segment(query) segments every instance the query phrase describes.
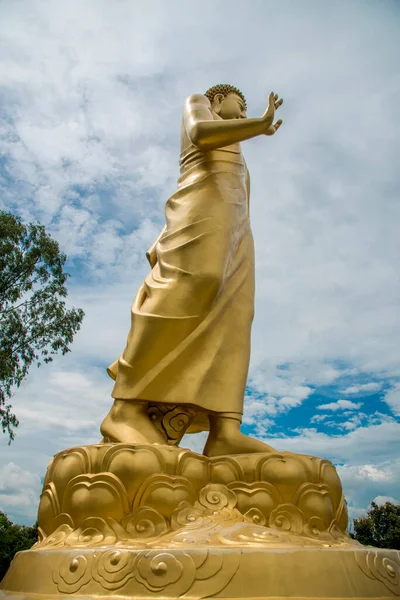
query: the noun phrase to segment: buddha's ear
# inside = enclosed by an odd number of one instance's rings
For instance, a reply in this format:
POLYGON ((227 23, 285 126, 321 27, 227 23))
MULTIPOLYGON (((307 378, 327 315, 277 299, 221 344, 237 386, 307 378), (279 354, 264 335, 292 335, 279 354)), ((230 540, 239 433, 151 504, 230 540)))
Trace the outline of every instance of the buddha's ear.
POLYGON ((216 112, 218 114, 220 110, 221 106, 222 103, 225 97, 223 94, 216 94, 214 97, 212 107, 215 113, 216 112))

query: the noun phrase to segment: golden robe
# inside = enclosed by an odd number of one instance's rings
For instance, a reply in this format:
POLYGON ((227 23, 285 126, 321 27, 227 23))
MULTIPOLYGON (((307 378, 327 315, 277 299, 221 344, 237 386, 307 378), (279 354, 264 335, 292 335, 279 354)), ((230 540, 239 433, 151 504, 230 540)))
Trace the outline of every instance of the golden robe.
POLYGON ((196 410, 197 431, 208 428, 204 418, 207 413, 242 413, 250 353, 250 336, 254 310, 254 246, 249 220, 249 176, 239 143, 205 153, 193 145, 182 126, 181 141, 180 172, 177 191, 165 203, 166 227, 148 254, 152 269, 137 293, 131 309, 131 327, 124 352, 108 369, 108 374, 116 380, 112 396, 121 399, 138 399, 158 403, 192 407, 196 410))

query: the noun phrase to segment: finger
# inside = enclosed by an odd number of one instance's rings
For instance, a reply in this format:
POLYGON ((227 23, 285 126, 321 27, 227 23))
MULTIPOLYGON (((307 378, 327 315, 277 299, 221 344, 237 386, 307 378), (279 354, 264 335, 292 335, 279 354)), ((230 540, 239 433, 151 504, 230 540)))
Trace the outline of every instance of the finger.
POLYGON ((283 103, 283 99, 282 98, 278 100, 275 104, 275 108, 279 108, 283 103))
POLYGON ((278 94, 275 94, 274 96, 274 100, 277 101, 278 99, 278 94))
POLYGON ((269 97, 269 103, 273 104, 272 103, 274 102, 275 96, 274 92, 270 92, 269 97))
POLYGON ((283 122, 282 120, 278 120, 274 125, 275 131, 281 126, 283 122))

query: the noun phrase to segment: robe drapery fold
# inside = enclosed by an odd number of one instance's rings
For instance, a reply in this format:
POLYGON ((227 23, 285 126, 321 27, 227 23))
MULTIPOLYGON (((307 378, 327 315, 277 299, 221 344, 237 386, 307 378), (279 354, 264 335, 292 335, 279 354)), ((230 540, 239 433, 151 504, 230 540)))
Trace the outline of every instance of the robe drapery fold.
POLYGON ((254 245, 249 221, 248 172, 239 144, 204 153, 192 145, 187 139, 181 158, 181 173, 177 190, 166 202, 166 227, 148 254, 152 269, 141 286, 133 302, 131 313, 131 327, 124 352, 107 370, 115 380, 112 397, 192 407, 199 412, 196 430, 207 428, 204 416, 208 413, 242 413, 250 353, 250 335, 254 309, 254 245))

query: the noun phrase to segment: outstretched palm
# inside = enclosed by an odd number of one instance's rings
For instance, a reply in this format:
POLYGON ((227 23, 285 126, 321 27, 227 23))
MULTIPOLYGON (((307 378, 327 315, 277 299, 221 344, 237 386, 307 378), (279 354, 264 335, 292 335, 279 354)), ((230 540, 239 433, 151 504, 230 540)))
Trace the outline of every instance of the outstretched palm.
POLYGON ((274 94, 272 91, 269 95, 269 103, 267 109, 262 117, 266 124, 266 128, 265 135, 272 135, 276 133, 276 132, 282 124, 282 120, 279 120, 273 123, 275 115, 275 111, 281 106, 283 102, 282 98, 279 99, 278 94, 274 94))

